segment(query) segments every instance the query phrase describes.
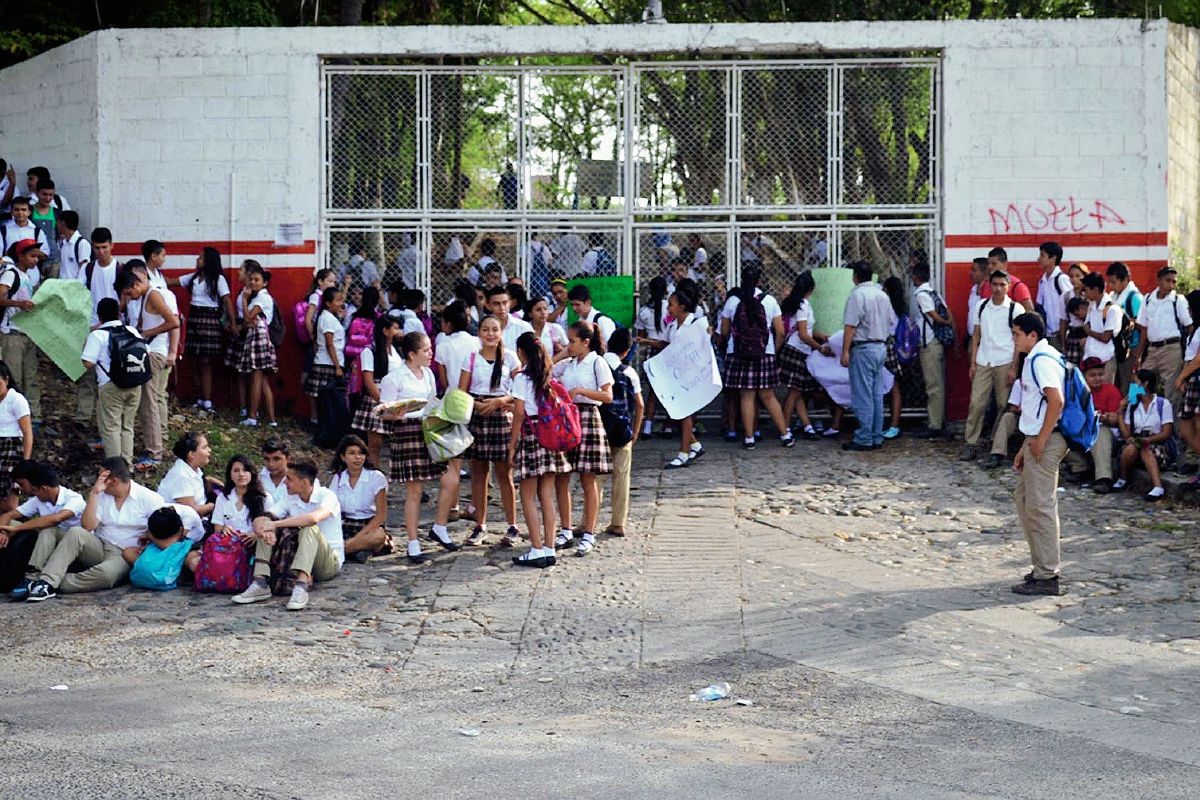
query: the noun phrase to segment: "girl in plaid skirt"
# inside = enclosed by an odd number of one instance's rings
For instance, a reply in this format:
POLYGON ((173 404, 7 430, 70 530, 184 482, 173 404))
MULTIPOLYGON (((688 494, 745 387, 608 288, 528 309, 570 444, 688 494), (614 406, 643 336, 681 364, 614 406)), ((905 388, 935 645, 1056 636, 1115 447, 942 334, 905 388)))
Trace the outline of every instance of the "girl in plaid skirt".
POLYGON ((224 276, 219 252, 215 248, 205 247, 197 259, 195 272, 180 279, 178 284, 190 290, 191 298, 185 347, 186 354, 198 358, 199 368, 194 373, 199 379, 199 398, 196 407, 212 411, 212 372, 214 360, 221 356, 223 351, 222 330, 222 311, 224 311, 228 332, 233 335, 234 310, 228 282, 224 276))
POLYGON ((550 389, 552 379, 550 356, 533 332, 527 332, 518 337, 516 347, 522 370, 514 376, 511 392, 513 399, 513 419, 508 447, 508 460, 520 490, 522 507, 530 540, 530 551, 512 559, 515 565, 530 567, 548 567, 556 562, 553 534, 556 516, 555 501, 557 475, 567 475, 572 468, 564 452, 547 450, 540 444, 537 433, 538 417, 538 402, 550 389))
MULTIPOLYGON (((406 484, 405 525, 408 538, 407 552, 410 563, 418 564, 424 561, 418 536, 418 523, 424 481, 440 478, 442 494, 456 491, 458 475, 450 476, 444 465, 433 461, 426 446, 421 425, 421 408, 399 415, 387 413, 381 416, 386 421, 392 421, 390 478, 394 482, 406 484)), ((436 397, 436 380, 429 366, 432 360, 432 344, 424 332, 412 332, 401 338, 400 352, 406 363, 398 369, 390 369, 380 384, 381 402, 415 398, 427 401, 436 397)), ((449 552, 458 549, 445 530, 445 517, 434 526, 431 538, 449 552)))
POLYGON ((12 474, 18 462, 31 458, 34 439, 30 406, 24 395, 19 392, 13 381, 13 376, 9 366, 0 360, 0 512, 11 511, 16 508, 17 500, 12 474))
POLYGON ((475 440, 463 457, 471 461, 472 503, 475 509, 476 525, 466 544, 478 544, 486 532, 487 520, 489 467, 494 466, 501 494, 501 503, 508 525, 500 546, 511 546, 519 536, 516 520, 516 499, 508 457, 508 448, 512 435, 512 375, 519 367, 517 356, 504 348, 500 323, 493 315, 481 321, 479 329, 480 350, 462 361, 457 388, 470 393, 475 399, 470 428, 475 440))
POLYGON ((828 337, 815 332, 815 314, 810 299, 815 289, 815 282, 810 271, 805 271, 796 278, 791 292, 781 305, 781 312, 790 330, 787 340, 780 349, 778 361, 781 381, 788 389, 784 407, 784 418, 789 424, 795 412, 803 425, 803 436, 808 439, 816 439, 820 436, 812 425, 807 409, 807 398, 820 392, 822 387, 810 374, 807 367, 807 356, 819 348, 828 337))
MULTIPOLYGON (((372 346, 365 349, 359 354, 355 367, 360 385, 357 408, 351 424, 352 429, 364 433, 367 438, 369 460, 380 465, 383 439, 390 433, 390 424, 382 419, 375 410, 380 401, 380 383, 390 371, 403 368, 404 361, 394 345, 401 338, 401 321, 397 318, 385 315, 376 321, 372 346), (376 353, 383 354, 380 358, 376 358, 376 353)), ((355 387, 352 379, 351 390, 355 387)))
MULTIPOLYGON (((599 410, 600 404, 612 402, 613 373, 603 357, 605 347, 599 331, 592 323, 580 320, 568 328, 568 357, 555 366, 554 373, 579 408, 582 438, 579 447, 569 452, 568 457, 574 471, 579 474, 584 497, 583 536, 576 549, 576 556, 585 556, 594 549, 600 502, 600 491, 596 475, 610 473, 612 468, 610 448, 599 410)), ((557 498, 562 529, 555 541, 555 547, 569 546, 573 541, 571 498, 568 475, 559 475, 556 480, 557 498)))
POLYGON ((1072 297, 1067 303, 1068 327, 1063 343, 1063 355, 1065 360, 1076 367, 1082 362, 1085 344, 1088 337, 1084 328, 1088 307, 1088 302, 1082 298, 1072 297))
POLYGON ((275 373, 277 366, 277 353, 269 335, 269 324, 275 312, 275 302, 266 289, 266 275, 261 268, 246 271, 246 285, 243 295, 246 310, 244 341, 237 369, 241 375, 250 377, 250 396, 249 415, 241 424, 251 427, 257 426, 257 418, 261 402, 265 399, 270 426, 276 427, 272 389, 263 372, 275 373))
POLYGON ((329 487, 337 497, 341 508, 343 537, 346 557, 364 564, 371 555, 383 555, 393 552, 392 540, 385 528, 387 512, 387 479, 369 459, 366 443, 357 436, 347 435, 338 445, 330 467, 332 475, 329 487))
POLYGON ((1119 420, 1119 430, 1125 443, 1120 453, 1120 478, 1113 485, 1113 490, 1121 490, 1126 486, 1129 474, 1139 463, 1146 469, 1154 487, 1144 498, 1148 501, 1158 501, 1165 493, 1161 480, 1161 470, 1172 465, 1174 454, 1170 447, 1173 430, 1174 413, 1170 401, 1157 395, 1159 376, 1154 370, 1138 369, 1134 375, 1130 390, 1131 403, 1125 409, 1119 420), (1135 389, 1140 390, 1135 398, 1135 389))
POLYGON ((313 365, 307 375, 304 388, 307 395, 316 398, 323 387, 331 381, 343 377, 344 373, 343 368, 346 331, 342 323, 345 307, 345 293, 336 287, 324 289, 321 298, 321 309, 317 319, 314 340, 314 356, 313 365))

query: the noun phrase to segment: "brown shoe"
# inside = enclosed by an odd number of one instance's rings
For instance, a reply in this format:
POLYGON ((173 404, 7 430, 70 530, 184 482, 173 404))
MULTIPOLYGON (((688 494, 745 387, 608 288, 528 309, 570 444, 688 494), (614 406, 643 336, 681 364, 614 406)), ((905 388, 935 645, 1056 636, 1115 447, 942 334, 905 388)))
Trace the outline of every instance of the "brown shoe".
POLYGON ((1093 487, 1093 491, 1098 494, 1107 494, 1111 492, 1112 488, 1112 481, 1109 479, 1098 479, 1093 487))
POLYGON ((1014 593, 1022 595, 1035 595, 1060 596, 1066 592, 1060 587, 1059 577, 1049 579, 1035 579, 1012 586, 1010 590, 1014 593))
POLYGON ((617 537, 624 537, 626 534, 625 529, 612 526, 610 526, 604 530, 605 534, 617 537))

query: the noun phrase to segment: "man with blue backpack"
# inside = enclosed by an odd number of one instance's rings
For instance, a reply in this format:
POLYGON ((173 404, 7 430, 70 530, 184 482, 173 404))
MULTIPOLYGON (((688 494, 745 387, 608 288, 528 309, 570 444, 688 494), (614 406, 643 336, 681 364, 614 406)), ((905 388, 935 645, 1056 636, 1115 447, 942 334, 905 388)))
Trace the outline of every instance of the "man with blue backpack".
POLYGON ((1027 438, 1012 464, 1019 474, 1014 496, 1018 517, 1030 548, 1033 570, 1011 591, 1024 595, 1062 595, 1059 579, 1060 561, 1060 524, 1058 510, 1058 486, 1060 465, 1070 448, 1088 450, 1094 445, 1098 425, 1090 393, 1080 372, 1067 364, 1061 353, 1047 342, 1045 321, 1038 313, 1024 313, 1014 319, 1012 326, 1015 349, 1020 354, 1022 395, 1019 429, 1027 438))
POLYGON ((919 261, 910 268, 915 289, 914 297, 921 319, 921 344, 919 357, 927 398, 927 422, 925 427, 914 432, 914 437, 930 439, 943 436, 945 401, 944 357, 946 347, 953 347, 956 353, 961 353, 961 345, 957 338, 953 319, 942 300, 930 285, 930 269, 927 262, 919 261))

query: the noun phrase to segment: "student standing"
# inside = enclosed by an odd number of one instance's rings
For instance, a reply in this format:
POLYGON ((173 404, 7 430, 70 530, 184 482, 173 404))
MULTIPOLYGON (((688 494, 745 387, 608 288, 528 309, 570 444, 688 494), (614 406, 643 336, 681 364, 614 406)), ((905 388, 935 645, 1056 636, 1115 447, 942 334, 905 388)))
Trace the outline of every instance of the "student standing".
POLYGON ((82 362, 89 371, 95 369, 95 377, 98 384, 97 401, 97 423, 107 458, 123 457, 127 465, 132 460, 133 450, 134 426, 141 396, 141 387, 121 388, 110 381, 111 360, 109 348, 111 331, 123 327, 132 335, 141 338, 137 331, 119 323, 120 309, 117 300, 107 297, 99 303, 98 312, 101 322, 100 326, 90 332, 85 342, 81 356, 82 362))
POLYGON ((995 270, 989 278, 991 297, 980 302, 969 314, 977 323, 971 341, 969 376, 971 383, 970 403, 964 439, 965 446, 959 460, 972 461, 977 458, 977 445, 982 435, 984 419, 993 399, 998 409, 1003 409, 1009 392, 1006 378, 1011 365, 1014 351, 1012 325, 1016 310, 1015 303, 1007 296, 1009 281, 1007 273, 995 270))
MULTIPOLYGON (((1183 398, 1176 414, 1179 420, 1179 434, 1192 451, 1200 453, 1200 328, 1191 333, 1183 358, 1183 362, 1180 373, 1173 387, 1174 391, 1183 398)), ((1192 319, 1200 318, 1200 290, 1193 290, 1187 294, 1186 299, 1192 319)), ((1189 480, 1186 485, 1193 488, 1200 484, 1200 474, 1189 480)))
POLYGON ((1019 474, 1014 495, 1018 517, 1030 548, 1033 568, 1023 582, 1012 587, 1014 593, 1026 595, 1062 595, 1059 578, 1061 556, 1058 489, 1059 467, 1069 447, 1057 427, 1064 404, 1065 362, 1060 353, 1045 340, 1046 325, 1040 315, 1027 313, 1019 316, 1013 322, 1015 348, 1024 357, 1021 375, 1022 397, 1019 428, 1027 439, 1012 463, 1019 474))
POLYGON ((32 297, 36 284, 38 247, 31 239, 14 244, 16 260, 15 265, 5 265, 0 271, 0 306, 3 310, 3 315, 0 319, 0 356, 13 372, 15 382, 26 390, 33 419, 40 425, 41 413, 41 390, 38 372, 38 348, 33 342, 12 320, 13 316, 20 311, 28 311, 34 308, 32 297))
POLYGON ((786 424, 790 425, 793 412, 797 414, 803 427, 803 437, 810 439, 820 438, 808 415, 807 397, 820 393, 822 387, 810 374, 807 367, 807 357, 829 338, 815 331, 815 313, 810 299, 815 290, 815 282, 811 272, 805 271, 797 277, 790 293, 780 306, 783 318, 789 322, 788 338, 780 349, 778 360, 781 383, 788 389, 784 407, 784 416, 786 424))
POLYGON ((1083 278, 1084 298, 1090 303, 1085 324, 1086 336, 1083 355, 1084 359, 1097 358, 1104 364, 1104 383, 1115 383, 1117 371, 1114 336, 1121 330, 1123 323, 1123 314, 1105 290, 1105 279, 1097 273, 1090 273, 1083 278))
MULTIPOLYGON (((612 468, 610 448, 599 410, 600 404, 612 402, 612 373, 604 358, 605 348, 598 327, 581 319, 568 329, 568 357, 556 365, 554 373, 579 408, 582 438, 579 446, 568 453, 572 468, 579 476, 584 498, 583 535, 576 547, 576 556, 586 556, 594 549, 600 497, 596 475, 610 473, 612 468)), ((559 475, 556 480, 557 497, 562 528, 555 541, 556 548, 568 547, 573 541, 571 501, 568 475, 559 475)))
POLYGON ((525 316, 530 325, 534 334, 552 357, 557 356, 567 345, 567 337, 564 328, 558 323, 549 321, 549 310, 548 301, 543 297, 535 297, 527 302, 525 316))
POLYGON ((21 461, 31 459, 34 437, 29 400, 18 390, 11 371, 7 364, 0 362, 0 512, 6 512, 16 507, 17 497, 12 475, 14 467, 21 461))
POLYGON ((612 318, 593 307, 590 291, 586 285, 579 284, 573 287, 567 292, 567 297, 570 307, 574 312, 579 320, 596 325, 600 336, 601 342, 606 343, 608 338, 616 328, 616 323, 612 318))
POLYGON ((858 423, 852 442, 843 443, 842 449, 849 451, 868 451, 881 448, 884 440, 882 424, 883 416, 882 400, 883 392, 882 372, 887 355, 886 339, 895 330, 896 320, 889 297, 872 279, 873 270, 867 262, 859 261, 852 265, 854 286, 844 308, 844 329, 840 363, 849 370, 851 389, 851 405, 858 423))
POLYGON ((306 377, 304 389, 308 396, 316 398, 321 390, 329 383, 344 376, 343 362, 346 333, 341 321, 344 310, 345 293, 335 287, 328 287, 322 293, 320 303, 320 312, 317 318, 314 340, 314 356, 313 363, 306 377))
POLYGON ((552 538, 556 516, 555 501, 557 477, 570 474, 572 468, 565 453, 548 450, 540 444, 538 437, 538 404, 550 391, 552 376, 549 355, 531 332, 517 338, 517 352, 523 370, 513 378, 514 415, 508 450, 508 459, 513 471, 513 478, 520 490, 522 506, 530 541, 529 551, 512 559, 517 566, 544 568, 556 564, 555 544, 552 538))
MULTIPOLYGON (((1127 266, 1121 262, 1112 262, 1106 270, 1106 284, 1115 304, 1121 309, 1123 316, 1123 324, 1133 328, 1126 342, 1129 351, 1126 356, 1119 364, 1117 370, 1117 388, 1123 390, 1128 387, 1133 371, 1134 356, 1140 345, 1140 335, 1136 329, 1136 322, 1143 304, 1143 297, 1137 286, 1133 283, 1127 266)), ((1164 387, 1169 393, 1172 387, 1164 387)))
MULTIPOLYGON (((697 288, 694 282, 683 283, 668 299, 668 310, 672 319, 663 332, 664 339, 644 338, 638 341, 652 351, 661 351, 677 338, 681 330, 696 325, 702 325, 707 329, 707 318, 696 313, 699 301, 697 288)), ((694 414, 680 420, 680 443, 677 455, 665 465, 665 469, 676 469, 688 466, 691 462, 705 454, 705 450, 695 437, 694 428, 694 414)))
POLYGON ((954 327, 953 318, 948 315, 944 317, 939 314, 936 294, 930 283, 930 271, 927 262, 918 262, 911 270, 913 282, 916 287, 914 296, 921 318, 921 340, 919 355, 927 398, 927 416, 926 427, 913 433, 915 438, 935 438, 943 435, 945 400, 945 353, 943 343, 936 338, 934 326, 939 325, 954 327))
POLYGON ((445 307, 442 316, 442 332, 437 336, 435 352, 435 375, 441 387, 457 386, 457 380, 451 383, 453 376, 457 376, 461 372, 463 360, 472 353, 478 351, 480 345, 478 337, 468 332, 469 324, 466 307, 458 300, 445 307))
MULTIPOLYGON (((441 493, 457 494, 458 474, 450 476, 445 465, 433 461, 425 444, 421 424, 421 407, 400 416, 385 413, 384 420, 392 419, 390 481, 406 484, 405 523, 408 540, 407 551, 409 563, 418 564, 424 561, 418 536, 418 526, 423 485, 426 480, 441 479, 441 493)), ((390 370, 380 385, 382 403, 405 399, 418 399, 428 402, 436 397, 435 377, 429 367, 432 360, 432 347, 428 337, 423 332, 404 335, 400 344, 400 351, 406 363, 400 369, 390 370)), ((445 531, 446 517, 440 517, 430 536, 446 550, 452 552, 459 548, 445 531)))
POLYGON ((390 424, 382 419, 375 410, 380 402, 380 383, 389 372, 404 366, 404 361, 395 346, 401 335, 400 321, 394 317, 384 316, 376 320, 372 346, 364 349, 359 355, 359 372, 361 384, 359 404, 350 427, 367 435, 368 456, 372 464, 380 464, 383 439, 390 432, 390 424))
MULTIPOLYGON (((668 293, 665 277, 658 276, 650 280, 648 287, 649 301, 639 309, 634 325, 634 329, 639 345, 644 343, 643 354, 648 348, 658 352, 666 346, 666 329, 669 324, 667 317, 668 293)), ((652 426, 657 407, 657 399, 647 381, 645 396, 645 421, 641 436, 652 437, 652 426)))
POLYGON ((523 320, 517 319, 510 314, 511 303, 508 289, 502 285, 488 290, 487 295, 488 308, 491 313, 499 322, 501 327, 503 343, 510 352, 515 352, 515 342, 519 335, 532 330, 531 325, 523 320))
POLYGON ((1061 347, 1062 338, 1068 324, 1065 305, 1073 294, 1073 287, 1070 279, 1061 268, 1063 249, 1055 242, 1045 242, 1039 247, 1038 264, 1043 273, 1038 282, 1037 303, 1044 312, 1046 327, 1046 338, 1052 347, 1061 347))
POLYGON ((474 409, 469 426, 475 440, 463 456, 471 462, 472 504, 475 510, 476 525, 466 544, 479 544, 487 530, 489 470, 493 467, 501 495, 501 506, 508 525, 500 546, 511 546, 520 537, 516 523, 516 496, 508 460, 508 446, 511 439, 513 397, 511 393, 513 373, 519 369, 519 362, 515 352, 506 348, 498 316, 484 318, 479 327, 480 351, 471 354, 461 363, 457 388, 470 393, 474 399, 474 409))
POLYGON ((636 370, 626 362, 633 343, 631 332, 624 327, 614 332, 610 339, 613 349, 605 354, 604 358, 614 376, 614 388, 616 384, 616 374, 620 371, 628 381, 631 395, 625 398, 631 423, 632 439, 622 446, 612 446, 611 507, 611 521, 604 533, 616 536, 625 536, 628 523, 628 511, 633 448, 637 441, 644 412, 641 383, 636 370))
POLYGON ((1192 331, 1193 319, 1185 299, 1176 293, 1178 272, 1170 266, 1158 270, 1158 289, 1146 295, 1143 306, 1137 318, 1137 328, 1141 341, 1132 367, 1134 371, 1146 367, 1159 375, 1168 399, 1175 405, 1180 405, 1180 398, 1175 386, 1182 366, 1182 342, 1188 339, 1192 331))
POLYGON ((224 353, 222 310, 229 321, 231 334, 235 313, 228 282, 224 276, 219 252, 214 247, 205 247, 197 259, 195 272, 180 279, 177 283, 190 291, 191 296, 185 352, 197 359, 198 399, 195 407, 208 412, 213 411, 212 394, 213 361, 224 353))
POLYGON ((276 311, 276 305, 265 285, 265 274, 260 270, 247 271, 246 280, 245 340, 237 370, 242 376, 250 375, 250 397, 249 416, 240 424, 251 427, 256 427, 261 403, 265 400, 270 427, 276 427, 273 393, 267 373, 274 373, 278 366, 276 350, 270 338, 269 325, 276 311))
POLYGON ((63 211, 58 215, 57 230, 59 242, 60 263, 58 278, 68 280, 77 280, 82 267, 93 259, 91 244, 78 229, 79 225, 79 214, 74 211, 63 211))
POLYGON ((366 444, 358 436, 348 435, 339 443, 330 467, 332 475, 329 488, 335 493, 341 506, 343 539, 346 555, 364 564, 371 555, 384 555, 392 552, 392 542, 386 528, 388 482, 386 476, 370 461, 366 444))
POLYGON ((173 295, 168 290, 151 283, 148 265, 132 259, 126 267, 138 280, 122 294, 126 299, 129 325, 137 329, 146 342, 152 378, 141 387, 141 398, 139 402, 138 426, 147 451, 147 456, 134 464, 135 469, 150 469, 161 463, 164 455, 164 431, 168 429, 167 405, 168 382, 171 365, 170 360, 171 336, 180 326, 173 295))

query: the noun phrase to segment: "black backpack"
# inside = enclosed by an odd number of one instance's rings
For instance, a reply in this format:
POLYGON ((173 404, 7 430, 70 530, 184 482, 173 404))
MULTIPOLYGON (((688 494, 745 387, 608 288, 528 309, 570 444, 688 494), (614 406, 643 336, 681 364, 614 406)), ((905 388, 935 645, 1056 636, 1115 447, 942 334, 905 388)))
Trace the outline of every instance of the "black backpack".
POLYGON ((277 303, 273 305, 273 314, 268 326, 268 337, 273 346, 277 348, 281 345, 285 335, 285 325, 277 303))
POLYGON ((613 377, 612 391, 613 395, 612 402, 600 405, 600 412, 610 446, 614 448, 622 447, 633 440, 633 432, 631 408, 634 391, 632 382, 625 372, 625 365, 623 363, 612 371, 613 377))
POLYGON ((765 309, 760 299, 753 296, 753 292, 747 292, 749 298, 741 298, 733 318, 731 329, 734 340, 734 355, 741 360, 760 360, 765 357, 770 331, 765 309))
POLYGON ((1120 330, 1114 335, 1115 357, 1118 363, 1124 363, 1129 354, 1130 345, 1135 329, 1136 321, 1132 311, 1132 301, 1136 290, 1130 292, 1123 305, 1124 319, 1120 330))
POLYGON ((106 329, 109 333, 109 345, 110 367, 106 372, 110 380, 121 389, 135 388, 146 384, 152 376, 147 344, 141 336, 124 325, 106 329))
POLYGON ((9 269, 13 272, 15 276, 13 284, 8 290, 6 297, 11 300, 15 300, 21 284, 21 275, 20 270, 15 267, 8 267, 0 276, 2 279, 9 269))

